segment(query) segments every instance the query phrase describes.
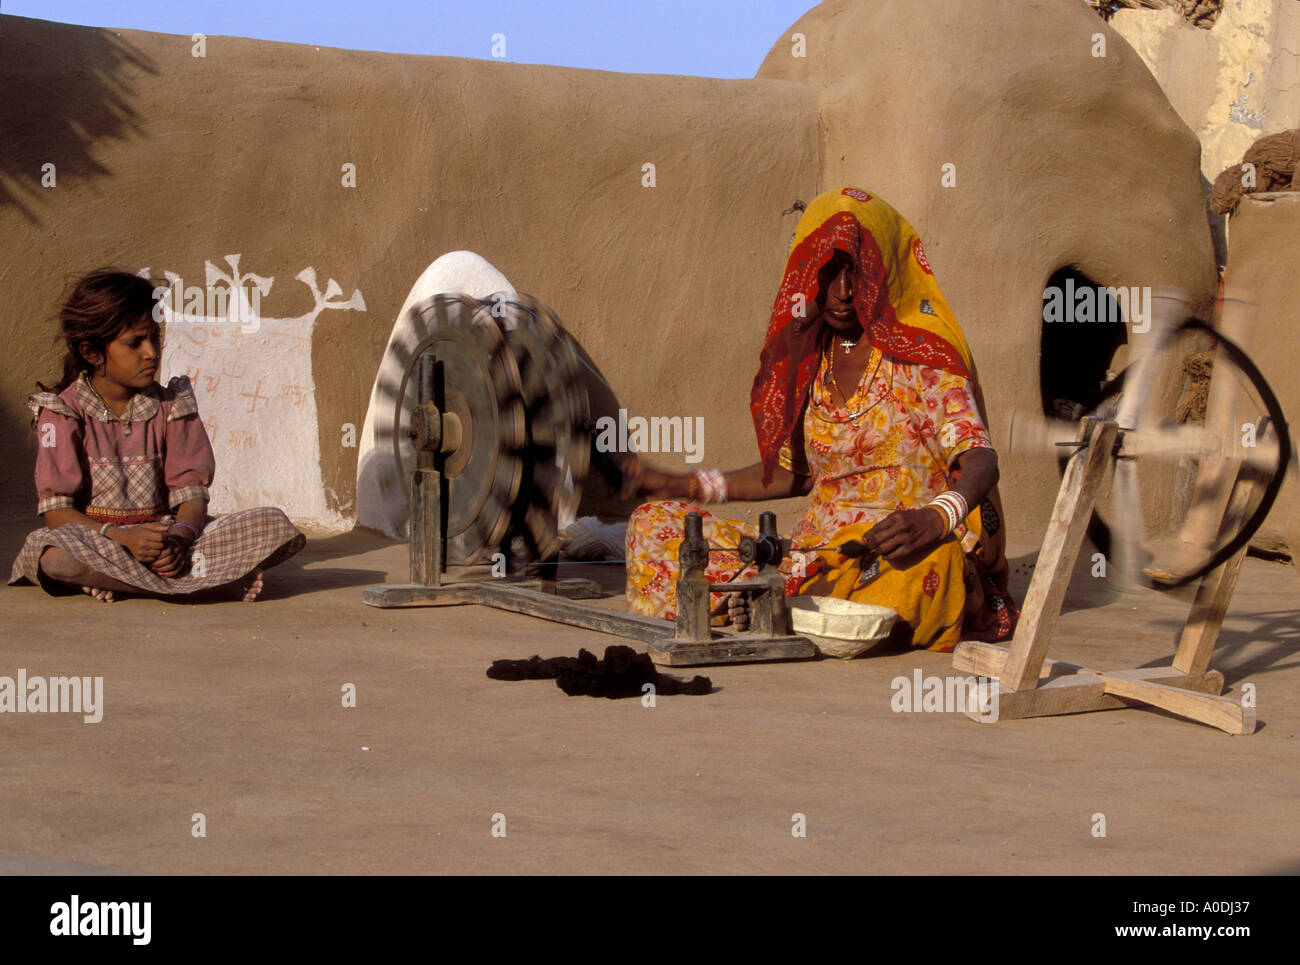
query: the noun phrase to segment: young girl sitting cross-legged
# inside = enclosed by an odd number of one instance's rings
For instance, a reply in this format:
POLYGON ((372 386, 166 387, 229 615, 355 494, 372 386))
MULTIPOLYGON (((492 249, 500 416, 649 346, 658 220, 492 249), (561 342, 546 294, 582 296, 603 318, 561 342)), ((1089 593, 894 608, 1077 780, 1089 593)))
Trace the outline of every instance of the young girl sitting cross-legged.
POLYGON ((165 388, 155 381, 160 359, 160 328, 154 317, 154 285, 142 277, 104 269, 81 278, 61 312, 61 334, 67 345, 63 376, 53 390, 33 394, 27 402, 35 417, 37 510, 46 525, 29 535, 13 567, 9 584, 36 583, 54 595, 83 591, 110 603, 119 594, 177 597, 199 594, 253 601, 262 589, 262 572, 301 550, 306 540, 279 508, 265 507, 208 517, 208 492, 215 470, 214 456, 188 377, 174 377, 165 388))

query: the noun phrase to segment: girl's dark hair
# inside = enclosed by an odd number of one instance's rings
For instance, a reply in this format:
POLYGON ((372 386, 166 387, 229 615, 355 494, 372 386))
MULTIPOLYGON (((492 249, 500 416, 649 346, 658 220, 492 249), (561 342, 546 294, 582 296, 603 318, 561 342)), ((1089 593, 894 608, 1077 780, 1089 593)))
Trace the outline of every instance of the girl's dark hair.
POLYGON ((85 346, 101 354, 106 354, 108 345, 127 329, 152 318, 155 302, 155 283, 146 278, 111 268, 101 268, 86 275, 75 283, 59 314, 61 339, 66 343, 67 351, 63 361, 63 375, 52 390, 37 382, 40 390, 59 392, 77 380, 81 372, 93 372, 94 366, 84 358, 81 348, 85 346))

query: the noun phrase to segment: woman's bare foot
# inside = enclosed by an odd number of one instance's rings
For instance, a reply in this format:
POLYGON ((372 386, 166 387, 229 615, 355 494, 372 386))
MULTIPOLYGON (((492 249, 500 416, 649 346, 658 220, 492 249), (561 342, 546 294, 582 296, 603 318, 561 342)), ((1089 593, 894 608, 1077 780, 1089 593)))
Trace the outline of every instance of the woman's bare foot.
POLYGON ((81 586, 83 592, 102 602, 110 603, 115 602, 116 598, 112 590, 88 586, 81 586))
POLYGON ((729 592, 727 600, 727 608, 728 616, 733 627, 740 631, 748 630, 750 621, 750 600, 748 592, 729 592))
POLYGON ((715 626, 725 626, 730 625, 739 631, 748 631, 750 620, 750 603, 748 591, 737 591, 724 594, 724 599, 717 604, 711 612, 710 625, 715 626))

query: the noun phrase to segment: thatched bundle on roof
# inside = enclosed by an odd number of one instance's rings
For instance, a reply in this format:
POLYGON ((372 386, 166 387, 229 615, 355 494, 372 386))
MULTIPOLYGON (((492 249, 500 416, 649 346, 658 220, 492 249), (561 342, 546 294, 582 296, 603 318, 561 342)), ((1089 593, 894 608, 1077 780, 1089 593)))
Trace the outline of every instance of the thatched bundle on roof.
POLYGON ((1109 20, 1116 12, 1126 9, 1172 9, 1192 25, 1206 29, 1212 27, 1223 5, 1223 0, 1084 0, 1088 5, 1096 10, 1104 20, 1109 20))
POLYGON ((1216 214, 1232 214, 1243 196, 1250 193, 1292 190, 1300 190, 1300 128, 1260 137, 1245 153, 1241 164, 1230 166, 1216 177, 1211 192, 1210 207, 1216 214))

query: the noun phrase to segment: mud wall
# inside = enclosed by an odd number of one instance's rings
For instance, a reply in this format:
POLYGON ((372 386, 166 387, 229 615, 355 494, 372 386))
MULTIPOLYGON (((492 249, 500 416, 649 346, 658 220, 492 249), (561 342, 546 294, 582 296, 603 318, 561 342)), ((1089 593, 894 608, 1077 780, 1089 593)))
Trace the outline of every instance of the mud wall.
MULTIPOLYGON (((1296 379, 1297 324, 1300 288, 1295 272, 1282 267, 1295 264, 1300 255, 1300 192, 1281 192, 1247 196, 1230 220, 1230 254, 1224 284, 1255 303, 1248 317, 1249 331, 1239 340, 1276 394, 1289 423, 1294 445, 1300 410, 1300 383, 1296 379)), ((1300 550, 1300 484, 1294 471, 1287 478, 1257 542, 1266 549, 1286 549, 1294 558, 1300 550)))
MULTIPOLYGON (((1200 205, 1198 147, 1136 54, 1098 18, 1073 0, 1030 0, 1010 19, 997 1, 839 2, 819 5, 776 42, 757 78, 743 81, 619 74, 457 59, 376 54, 210 36, 199 58, 191 38, 0 17, 0 319, 16 363, 0 367, 0 444, 14 456, 0 465, 4 513, 31 512, 31 448, 22 402, 35 379, 55 376, 52 315, 66 278, 106 262, 204 284, 210 266, 275 279, 260 306, 288 335, 309 339, 310 385, 287 379, 284 340, 255 332, 218 375, 246 406, 282 406, 289 427, 273 448, 255 432, 223 441, 256 453, 229 493, 271 491, 277 459, 319 458, 321 522, 344 526, 352 513, 356 458, 346 427, 360 429, 371 384, 396 311, 425 265, 447 250, 472 249, 557 310, 629 406, 647 414, 705 416, 705 464, 739 465, 755 457, 747 394, 795 216, 783 211, 842 181, 874 189, 906 214, 922 235, 941 284, 969 335, 985 384, 1013 529, 1041 528, 1056 490, 1056 464, 1038 449, 1010 450, 1010 425, 1043 420, 1038 368, 1043 286, 1055 270, 1073 265, 1103 285, 1181 284, 1199 298, 1213 292, 1213 256, 1200 205), (41 186, 45 164, 55 165, 57 184, 41 186), (300 412, 310 391, 316 426, 300 412), (1107 38, 1105 57, 1092 56, 1098 34, 1107 38)), ((169 353, 195 342, 195 332, 171 332, 169 353)), ((176 354, 177 370, 203 365, 176 354)))

